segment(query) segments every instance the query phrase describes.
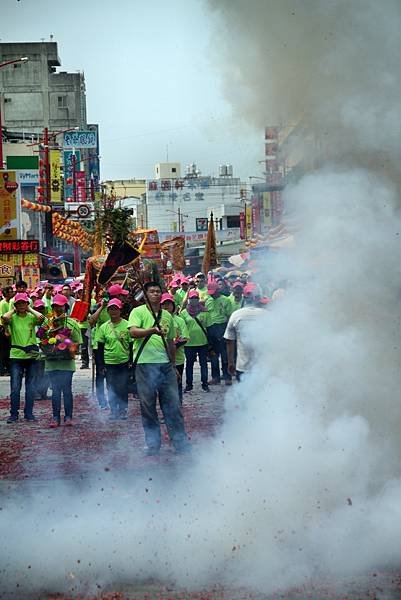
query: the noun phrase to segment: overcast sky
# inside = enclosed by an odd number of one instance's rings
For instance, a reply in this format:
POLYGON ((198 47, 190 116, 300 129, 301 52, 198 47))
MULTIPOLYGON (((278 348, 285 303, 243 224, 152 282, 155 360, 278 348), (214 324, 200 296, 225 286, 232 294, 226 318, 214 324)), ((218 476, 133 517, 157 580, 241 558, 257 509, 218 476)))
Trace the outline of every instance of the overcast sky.
POLYGON ((69 0, 65 2, 50 0, 1 0, 1 41, 33 41, 48 40, 51 33, 57 43, 62 66, 58 70, 85 71, 88 121, 100 124, 101 179, 112 179, 152 177, 154 164, 166 161, 167 149, 169 161, 180 161, 184 169, 187 163, 196 162, 203 174, 217 173, 219 164, 232 163, 235 172, 245 179, 250 175, 260 175, 263 169, 257 161, 263 158, 263 133, 232 117, 232 109, 223 96, 219 70, 214 61, 213 39, 216 35, 215 23, 203 0, 154 0, 150 2, 134 0, 69 0))

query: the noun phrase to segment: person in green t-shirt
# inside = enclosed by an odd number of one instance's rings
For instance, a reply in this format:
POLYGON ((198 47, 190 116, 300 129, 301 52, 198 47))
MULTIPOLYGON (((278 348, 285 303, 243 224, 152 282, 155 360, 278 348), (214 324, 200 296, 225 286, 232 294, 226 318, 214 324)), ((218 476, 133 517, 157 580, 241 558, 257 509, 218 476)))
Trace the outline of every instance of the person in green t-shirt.
POLYGON ((190 290, 188 294, 188 306, 179 314, 185 322, 189 333, 189 339, 185 347, 186 363, 186 386, 185 391, 188 392, 193 389, 193 369, 196 358, 198 356, 200 365, 202 389, 206 392, 209 392, 208 379, 208 366, 207 362, 208 350, 207 328, 209 323, 208 314, 204 306, 200 302, 198 290, 190 290))
POLYGON ((175 366, 178 373, 177 379, 178 383, 178 389, 180 404, 182 404, 183 394, 182 381, 185 359, 184 346, 188 340, 189 336, 185 322, 181 317, 175 314, 176 307, 173 296, 168 293, 164 293, 161 298, 161 305, 162 309, 167 310, 173 317, 176 337, 174 341, 176 350, 175 357, 175 366))
POLYGON ((219 358, 221 358, 221 366, 222 372, 226 385, 231 385, 232 381, 232 377, 228 371, 228 365, 226 345, 224 338, 225 329, 231 313, 231 303, 228 297, 221 294, 220 288, 218 284, 212 281, 208 285, 208 297, 205 302, 205 306, 209 314, 208 336, 213 352, 210 357, 212 378, 209 384, 220 385, 221 377, 219 358))
MULTIPOLYGON (((72 426, 73 408, 72 380, 76 367, 74 353, 72 353, 65 358, 54 358, 46 355, 45 362, 45 371, 48 375, 51 383, 52 391, 52 404, 53 416, 50 426, 52 428, 60 426, 61 420, 61 399, 63 396, 64 408, 64 422, 66 426, 72 426)), ((53 325, 55 329, 55 334, 58 329, 64 329, 69 330, 69 338, 74 345, 79 346, 82 342, 81 334, 77 322, 73 319, 67 316, 67 311, 69 306, 67 297, 62 294, 57 294, 53 297, 52 304, 52 309, 55 316, 53 320, 53 325)))
POLYGON ((232 292, 228 298, 231 304, 231 311, 230 316, 235 311, 243 307, 245 303, 243 296, 243 291, 244 285, 238 280, 233 283, 232 288, 232 292))
POLYGON ((11 345, 8 327, 4 326, 1 316, 10 310, 10 301, 14 294, 12 286, 7 286, 2 289, 3 298, 0 302, 0 377, 10 373, 10 345, 11 345))
POLYGON ((167 311, 161 309, 161 300, 162 292, 160 284, 155 282, 147 282, 143 288, 150 306, 144 305, 135 308, 131 311, 128 322, 130 334, 134 341, 134 359, 136 363, 136 380, 141 409, 141 413, 147 447, 146 454, 150 456, 159 454, 161 442, 160 426, 156 406, 156 401, 158 396, 161 408, 170 438, 177 452, 186 452, 190 448, 186 433, 178 396, 177 375, 175 368, 175 349, 174 340, 176 336, 173 318, 167 311))
POLYGON ((11 337, 10 368, 11 375, 10 382, 11 386, 10 399, 10 415, 6 423, 12 423, 17 421, 19 417, 20 397, 23 377, 25 373, 25 397, 24 418, 28 421, 35 421, 33 410, 35 396, 34 377, 36 362, 34 353, 38 351, 35 327, 44 321, 44 316, 32 308, 29 304, 29 297, 24 293, 17 293, 14 297, 13 305, 8 312, 4 313, 2 317, 4 324, 8 327, 11 337))
POLYGON ((110 320, 100 326, 97 337, 98 351, 100 356, 99 359, 103 362, 107 383, 109 404, 111 410, 110 419, 127 419, 128 401, 129 365, 131 354, 131 347, 132 341, 128 329, 128 321, 121 318, 121 312, 124 304, 116 298, 109 301, 107 306, 107 310, 110 320))

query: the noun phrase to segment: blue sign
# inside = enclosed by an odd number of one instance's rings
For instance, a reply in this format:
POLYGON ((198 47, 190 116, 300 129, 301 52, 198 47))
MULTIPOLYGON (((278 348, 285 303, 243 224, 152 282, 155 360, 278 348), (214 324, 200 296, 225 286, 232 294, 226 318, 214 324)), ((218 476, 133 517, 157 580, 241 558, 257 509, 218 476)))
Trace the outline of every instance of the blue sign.
POLYGON ((73 131, 69 132, 64 132, 63 145, 64 149, 83 148, 97 148, 97 136, 96 131, 73 131))
MULTIPOLYGON (((64 200, 67 202, 68 198, 73 199, 74 194, 73 183, 73 151, 64 151, 64 200), (66 183, 70 179, 72 183, 66 183)), ((75 159, 76 171, 78 171, 81 158, 80 152, 78 149, 75 153, 75 159)))

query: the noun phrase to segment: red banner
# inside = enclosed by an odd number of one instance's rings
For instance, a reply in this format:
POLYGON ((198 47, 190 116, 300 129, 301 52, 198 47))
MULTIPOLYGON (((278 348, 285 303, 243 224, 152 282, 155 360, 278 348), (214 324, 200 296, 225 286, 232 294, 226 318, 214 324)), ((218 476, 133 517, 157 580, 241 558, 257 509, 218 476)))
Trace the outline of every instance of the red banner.
POLYGON ((245 230, 246 226, 245 217, 245 212, 240 212, 239 216, 240 218, 240 239, 246 239, 245 230))
POLYGON ((86 186, 85 171, 79 171, 76 173, 77 202, 86 202, 86 186))

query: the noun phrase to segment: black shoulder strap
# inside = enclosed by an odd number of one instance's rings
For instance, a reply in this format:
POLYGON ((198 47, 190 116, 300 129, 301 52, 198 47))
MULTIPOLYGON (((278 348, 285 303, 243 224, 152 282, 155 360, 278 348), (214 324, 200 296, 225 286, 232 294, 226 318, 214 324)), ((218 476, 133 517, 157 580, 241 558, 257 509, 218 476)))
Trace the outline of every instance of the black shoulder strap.
POLYGON ((193 318, 202 330, 207 339, 208 339, 208 337, 207 332, 205 328, 198 318, 195 316, 191 317, 193 318))
MULTIPOLYGON (((140 346, 139 347, 133 362, 133 366, 134 372, 136 367, 136 366, 145 346, 151 337, 151 335, 147 335, 143 340, 140 346)), ((152 327, 159 325, 162 314, 162 309, 160 308, 159 312, 157 315, 152 327)))

